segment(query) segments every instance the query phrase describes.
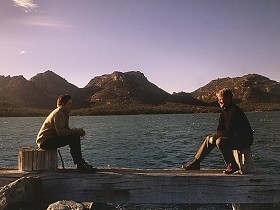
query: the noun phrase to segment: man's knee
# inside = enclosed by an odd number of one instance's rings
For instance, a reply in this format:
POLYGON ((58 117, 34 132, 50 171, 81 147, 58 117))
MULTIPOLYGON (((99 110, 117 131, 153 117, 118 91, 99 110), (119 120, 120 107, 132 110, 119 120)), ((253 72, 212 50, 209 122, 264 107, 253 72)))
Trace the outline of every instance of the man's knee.
POLYGON ((78 144, 79 143, 80 145, 80 136, 76 135, 71 135, 70 134, 69 139, 70 144, 78 144))
POLYGON ((205 139, 206 144, 209 145, 207 144, 211 144, 215 145, 215 143, 213 137, 214 136, 208 135, 205 139))
POLYGON ((205 141, 209 142, 211 138, 211 135, 207 135, 209 136, 206 136, 205 141))
POLYGON ((227 138, 221 137, 217 139, 216 140, 216 145, 219 149, 223 149, 229 147, 228 141, 227 138))

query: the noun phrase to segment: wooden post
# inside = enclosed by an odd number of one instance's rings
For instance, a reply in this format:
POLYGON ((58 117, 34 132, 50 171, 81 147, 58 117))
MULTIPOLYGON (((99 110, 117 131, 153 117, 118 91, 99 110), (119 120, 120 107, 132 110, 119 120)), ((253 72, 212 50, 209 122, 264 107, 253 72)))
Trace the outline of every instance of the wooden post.
POLYGON ((37 148, 39 149, 33 149, 30 147, 26 147, 28 148, 21 148, 19 149, 18 158, 18 170, 23 171, 38 171, 42 170, 55 171, 58 169, 58 165, 57 150, 44 150, 37 148))
POLYGON ((243 174, 254 173, 254 169, 253 162, 251 154, 251 152, 250 147, 249 149, 237 150, 233 150, 233 153, 236 161, 239 166, 241 174, 243 174))
MULTIPOLYGON (((236 161, 239 166, 239 170, 241 174, 245 174, 254 173, 254 169, 252 157, 250 147, 249 149, 237 150, 233 150, 233 153, 236 161)), ((258 204, 234 203, 232 205, 233 210, 253 210, 258 209, 258 204)))

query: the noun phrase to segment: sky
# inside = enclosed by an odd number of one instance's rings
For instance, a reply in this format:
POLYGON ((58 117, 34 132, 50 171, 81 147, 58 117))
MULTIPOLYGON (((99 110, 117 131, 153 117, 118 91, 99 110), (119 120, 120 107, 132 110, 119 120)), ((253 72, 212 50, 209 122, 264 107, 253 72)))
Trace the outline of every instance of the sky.
POLYGON ((214 79, 228 77, 237 77, 252 73, 259 74, 280 82, 280 0, 275 0, 0 0, 0 75, 9 76, 23 75, 27 79, 48 70, 52 71, 79 87, 84 87, 93 77, 118 71, 140 71, 145 74, 148 80, 169 93, 184 91, 191 92, 205 85, 214 79))

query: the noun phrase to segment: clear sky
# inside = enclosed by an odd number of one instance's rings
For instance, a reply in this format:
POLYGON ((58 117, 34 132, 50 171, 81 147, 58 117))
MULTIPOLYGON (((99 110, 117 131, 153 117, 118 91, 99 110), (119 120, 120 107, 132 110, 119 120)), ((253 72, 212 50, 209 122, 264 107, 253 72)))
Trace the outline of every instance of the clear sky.
POLYGON ((78 87, 84 87, 93 77, 118 71, 128 71, 135 70, 143 72, 150 81, 170 93, 182 91, 191 92, 217 78, 242 76, 251 73, 256 73, 268 77, 273 80, 280 81, 280 0, 274 0, 0 0, 0 75, 23 75, 26 79, 50 69, 78 87))

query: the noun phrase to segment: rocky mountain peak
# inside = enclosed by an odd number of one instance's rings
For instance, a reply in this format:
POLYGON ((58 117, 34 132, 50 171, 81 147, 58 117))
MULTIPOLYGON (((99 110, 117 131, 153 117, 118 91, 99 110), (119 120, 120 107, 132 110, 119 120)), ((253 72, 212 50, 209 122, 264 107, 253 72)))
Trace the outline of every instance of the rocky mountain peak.
POLYGON ((59 95, 68 93, 70 94, 74 94, 80 89, 74 85, 70 83, 65 79, 53 72, 49 70, 43 73, 40 73, 30 79, 30 81, 31 81, 37 85, 39 87, 44 90, 47 95, 49 94, 58 96, 59 95))
POLYGON ((0 88, 6 86, 9 82, 11 80, 11 76, 7 76, 5 77, 4 75, 0 75, 0 88))
POLYGON ((116 71, 111 74, 107 74, 93 78, 87 85, 86 88, 93 88, 97 91, 91 96, 91 102, 98 102, 102 101, 102 102, 106 101, 106 103, 112 103, 113 100, 131 101, 131 100, 143 103, 160 103, 165 100, 169 100, 170 94, 164 91, 152 83, 148 81, 144 74, 138 71, 122 72, 116 71))
POLYGON ((100 87, 106 85, 106 84, 111 82, 122 83, 128 83, 135 82, 143 81, 148 82, 147 78, 144 75, 144 74, 138 71, 134 71, 124 72, 115 71, 111 74, 105 74, 101 76, 94 77, 85 87, 100 87))
POLYGON ((248 75, 244 75, 242 78, 250 80, 250 79, 261 80, 270 80, 270 79, 264 76, 257 74, 246 74, 248 75))
POLYGON ((35 76, 30 79, 30 81, 32 81, 36 83, 41 82, 47 82, 52 81, 52 83, 66 83, 70 84, 67 80, 58 75, 50 70, 47 70, 47 71, 43 73, 39 73, 35 76))
POLYGON ((14 76, 10 78, 12 79, 10 79, 8 84, 6 85, 9 86, 20 86, 24 85, 28 83, 28 79, 27 81, 23 76, 24 75, 20 75, 18 76, 14 76))
POLYGON ((212 81, 206 85, 198 89, 191 94, 198 99, 210 103, 216 101, 216 97, 215 95, 217 91, 225 87, 229 88, 233 91, 234 97, 237 101, 244 102, 254 102, 265 103, 269 101, 272 102, 276 102, 276 103, 280 102, 280 83, 269 79, 269 78, 256 74, 249 74, 241 77, 229 78, 230 77, 224 78, 220 78, 212 81))

